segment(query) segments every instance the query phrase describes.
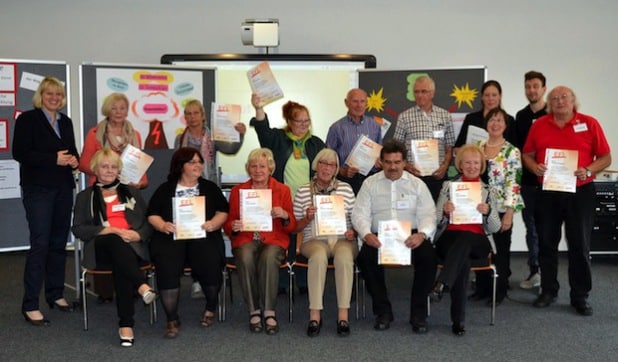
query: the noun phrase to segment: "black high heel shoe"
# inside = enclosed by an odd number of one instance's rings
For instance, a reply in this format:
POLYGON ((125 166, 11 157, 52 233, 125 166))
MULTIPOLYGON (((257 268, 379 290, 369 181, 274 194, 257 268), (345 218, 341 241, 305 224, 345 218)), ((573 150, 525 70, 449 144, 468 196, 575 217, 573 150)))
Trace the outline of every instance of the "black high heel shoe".
POLYGON ((59 310, 63 312, 73 312, 74 310, 74 303, 68 303, 67 301, 67 305, 64 305, 58 304, 58 300, 48 304, 51 310, 52 309, 56 308, 59 310))
POLYGON ((466 331, 465 330, 464 324, 460 323, 453 323, 452 328, 453 335, 454 334, 458 336, 462 336, 464 335, 466 331))
POLYGON ((50 321, 46 319, 45 318, 36 320, 32 319, 28 316, 27 312, 22 312, 26 322, 31 324, 31 325, 39 327, 44 326, 48 326, 50 325, 50 321))
POLYGON ((134 338, 125 337, 121 335, 120 328, 118 334, 119 332, 120 343, 121 347, 133 347, 134 343, 134 338))

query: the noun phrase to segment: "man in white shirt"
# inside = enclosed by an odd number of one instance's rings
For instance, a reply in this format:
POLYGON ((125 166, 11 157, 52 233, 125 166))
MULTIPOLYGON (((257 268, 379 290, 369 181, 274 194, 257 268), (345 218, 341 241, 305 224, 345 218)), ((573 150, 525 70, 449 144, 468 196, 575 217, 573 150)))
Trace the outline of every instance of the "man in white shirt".
POLYGON ((378 264, 378 250, 382 245, 377 235, 380 221, 396 220, 401 221, 410 221, 412 225, 409 235, 405 241, 406 246, 411 249, 412 259, 415 269, 411 298, 411 307, 410 322, 415 333, 427 333, 427 297, 435 278, 437 263, 437 258, 430 240, 436 229, 435 205, 429 190, 423 181, 404 170, 407 150, 404 144, 395 140, 386 141, 380 155, 383 170, 367 178, 360 189, 352 215, 352 222, 355 229, 362 238, 363 244, 356 260, 373 301, 373 312, 376 317, 374 328, 378 330, 387 330, 394 318, 391 305, 387 293, 383 266, 378 264))

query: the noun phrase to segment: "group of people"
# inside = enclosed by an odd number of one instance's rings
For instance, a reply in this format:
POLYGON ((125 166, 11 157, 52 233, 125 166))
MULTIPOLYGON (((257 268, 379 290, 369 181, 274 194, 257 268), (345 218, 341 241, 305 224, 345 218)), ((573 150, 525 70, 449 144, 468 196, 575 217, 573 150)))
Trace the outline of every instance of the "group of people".
POLYGON ((452 333, 465 335, 465 306, 468 299, 502 303, 510 287, 510 246, 514 213, 523 211, 529 255, 530 274, 520 285, 526 289, 540 284, 542 292, 533 305, 544 308, 555 301, 559 287, 557 280, 558 247, 564 222, 569 250, 569 274, 571 303, 579 315, 592 315, 592 308, 587 301, 591 286, 589 251, 594 212, 594 175, 611 164, 610 148, 597 120, 579 112, 574 91, 562 85, 551 90, 545 103, 545 76, 532 70, 525 75, 526 95, 530 103, 513 118, 501 108, 501 85, 493 80, 484 83, 481 94, 482 110, 468 115, 456 139, 450 114, 432 103, 437 86, 429 76, 418 77, 414 83, 415 105, 398 116, 392 139, 382 140, 380 125, 365 113, 368 95, 361 89, 351 89, 344 100, 348 113, 330 126, 325 142, 312 133, 309 108, 291 100, 282 106, 285 128, 272 128, 258 95, 251 96, 256 115, 250 121, 262 148, 251 151, 245 165, 249 180, 233 187, 228 200, 216 182, 216 151, 233 154, 239 150, 247 127, 241 123, 235 125, 242 141, 231 144, 212 141, 201 102, 189 101, 184 109, 187 128, 176 140, 167 181, 158 187, 147 204, 138 191, 149 184, 146 176, 137 184, 123 185, 118 178, 123 165, 118 154, 129 144, 140 148, 141 138, 127 119, 128 101, 122 93, 108 96, 101 109, 106 118, 87 133, 81 160, 76 149, 71 120, 59 111, 64 105, 64 88, 56 78, 46 77, 32 99, 36 109, 23 113, 16 122, 12 154, 20 163, 23 200, 29 224, 31 246, 26 263, 22 309, 25 320, 36 326, 50 325, 37 304, 43 281, 48 305, 69 312, 75 307, 63 297, 65 246, 71 223, 73 171, 79 169, 89 176, 88 188, 77 194, 72 231, 85 245, 83 266, 111 269, 117 303, 121 346, 133 346, 133 298, 138 294, 146 304, 159 298, 167 317, 165 338, 177 337, 181 325, 178 311, 180 278, 187 266, 206 299, 199 323, 204 327, 213 326, 225 260, 223 229, 230 239, 248 315, 250 332, 276 334, 280 329, 275 315, 281 265, 298 251, 309 260, 306 283, 309 299, 308 337, 316 337, 321 331, 325 279, 329 262, 334 265, 338 313, 335 331, 341 336, 350 335, 349 310, 356 262, 372 298, 376 330, 387 330, 394 318, 386 287, 384 267, 378 263, 380 222, 394 220, 412 223, 404 244, 409 248, 414 269, 409 320, 415 333, 427 333, 427 296, 438 302, 446 291, 451 294, 452 333), (545 153, 549 148, 578 150, 577 188, 574 193, 546 191, 539 185, 546 170, 545 153), (205 237, 174 242, 173 198, 205 196, 205 237), (244 231, 241 212, 242 190, 270 189, 272 229, 268 231, 244 231), (451 182, 480 183, 482 199, 475 209, 482 215, 482 223, 452 224, 450 219, 456 207, 450 194, 451 182), (344 203, 346 230, 341 235, 317 236, 315 195, 339 195, 344 203), (382 145, 379 157, 368 176, 345 162, 357 140, 363 135, 382 145), (467 296, 470 260, 491 256, 499 275, 495 300, 491 300, 490 275, 478 272, 473 295, 467 296), (412 140, 438 140, 438 168, 426 175, 415 163, 412 140), (157 291, 148 286, 139 266, 152 261, 157 273, 157 291), (486 129, 487 138, 471 142, 467 137, 470 126, 486 129), (448 168, 453 162, 460 176, 449 180, 448 168), (438 263, 443 265, 436 278, 438 263))

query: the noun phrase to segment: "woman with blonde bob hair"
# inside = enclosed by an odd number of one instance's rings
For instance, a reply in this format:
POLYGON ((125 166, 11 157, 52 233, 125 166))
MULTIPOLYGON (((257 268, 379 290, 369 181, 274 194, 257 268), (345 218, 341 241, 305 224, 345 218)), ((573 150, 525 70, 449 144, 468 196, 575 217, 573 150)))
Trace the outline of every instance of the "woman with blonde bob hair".
POLYGON ((296 227, 296 221, 293 211, 292 200, 289 188, 271 176, 276 166, 272 151, 263 147, 250 152, 245 168, 250 176, 249 180, 232 188, 230 196, 230 208, 229 217, 225 224, 225 230, 231 240, 233 253, 236 259, 242 292, 250 315, 249 328, 251 332, 260 333, 264 327, 267 334, 272 335, 277 333, 279 329, 275 315, 279 273, 280 266, 286 255, 285 251, 289 245, 289 235, 296 227), (241 190, 271 190, 271 203, 272 231, 244 230, 240 214, 241 190))
POLYGON ((333 149, 322 149, 316 156, 312 163, 312 169, 316 173, 309 183, 300 187, 297 192, 294 203, 294 211, 297 221, 297 226, 295 232, 302 232, 303 240, 300 251, 308 260, 308 287, 310 315, 310 320, 307 329, 307 335, 312 338, 318 335, 322 326, 321 313, 323 306, 323 300, 324 288, 329 257, 333 257, 337 295, 338 314, 337 323, 337 335, 346 337, 350 332, 348 316, 353 282, 354 259, 358 252, 358 247, 356 241, 356 232, 352 229, 351 214, 355 201, 354 193, 350 185, 337 179, 339 165, 338 154, 333 149), (320 236, 316 235, 316 227, 315 216, 319 206, 315 204, 316 195, 332 195, 342 201, 345 212, 346 231, 339 235, 320 236))

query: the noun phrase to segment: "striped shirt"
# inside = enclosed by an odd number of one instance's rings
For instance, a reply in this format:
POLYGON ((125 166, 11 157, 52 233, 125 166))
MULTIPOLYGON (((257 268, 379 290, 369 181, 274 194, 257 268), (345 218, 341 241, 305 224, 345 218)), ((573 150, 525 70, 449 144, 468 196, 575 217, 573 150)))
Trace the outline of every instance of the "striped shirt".
POLYGON ((376 143, 382 144, 381 130, 379 125, 371 116, 363 115, 358 125, 348 114, 331 125, 328 132, 326 142, 327 147, 333 149, 339 156, 340 165, 344 165, 347 158, 358 139, 363 135, 365 135, 376 143))

